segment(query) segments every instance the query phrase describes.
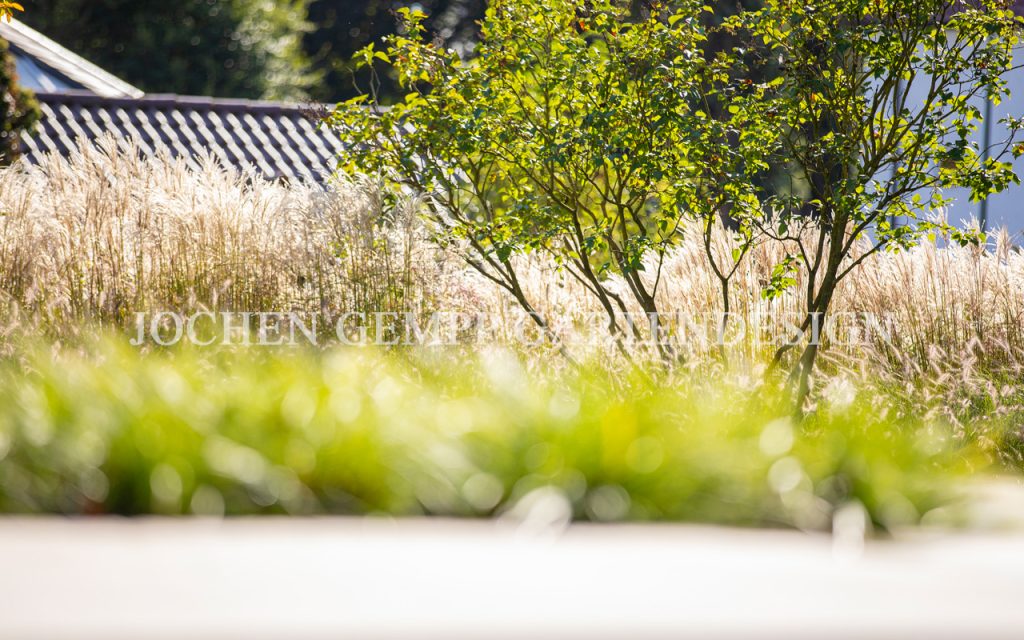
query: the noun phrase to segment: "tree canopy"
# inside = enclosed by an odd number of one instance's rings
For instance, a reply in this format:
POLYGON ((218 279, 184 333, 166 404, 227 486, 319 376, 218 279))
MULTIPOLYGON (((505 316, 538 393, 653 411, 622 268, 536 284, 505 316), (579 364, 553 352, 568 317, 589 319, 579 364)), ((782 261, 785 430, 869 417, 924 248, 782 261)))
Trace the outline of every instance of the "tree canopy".
MULTIPOLYGON (((637 329, 627 316, 630 307, 655 315, 662 260, 678 240, 682 221, 696 219, 709 229, 726 207, 734 214, 738 255, 749 246, 751 228, 745 210, 759 207, 752 178, 764 170, 777 136, 773 125, 736 116, 723 120, 713 117, 709 102, 725 105, 724 113, 741 112, 736 104, 758 99, 767 88, 760 84, 738 92, 728 89, 731 60, 700 55, 708 39, 702 15, 710 11, 698 2, 681 2, 634 14, 627 2, 558 0, 539 6, 520 0, 506 0, 490 4, 473 60, 465 61, 454 51, 426 38, 423 13, 403 9, 404 34, 389 37, 380 51, 370 44, 357 55, 358 65, 389 64, 407 96, 390 110, 364 109, 365 103, 378 101, 377 82, 369 84, 369 93, 344 105, 334 118, 349 145, 343 160, 350 171, 366 171, 430 196, 427 209, 444 234, 470 246, 469 264, 510 293, 545 328, 543 315, 521 291, 514 256, 527 252, 545 253, 596 297, 607 316, 608 329, 619 340, 631 338, 637 329), (622 279, 628 291, 619 292, 608 283, 611 276, 622 279)), ((724 278, 732 267, 722 265, 724 278)))
POLYGON ((722 20, 707 19, 714 9, 692 0, 652 3, 638 11, 628 2, 612 0, 494 0, 488 9, 472 60, 428 36, 422 11, 404 9, 402 31, 356 53, 355 64, 370 70, 366 93, 339 107, 334 119, 347 145, 342 164, 350 171, 365 171, 427 196, 427 210, 442 235, 466 244, 468 263, 511 294, 546 329, 546 321, 518 285, 516 254, 545 253, 601 301, 611 334, 621 339, 636 330, 625 318, 630 304, 656 315, 662 261, 686 228, 704 229, 707 257, 720 281, 727 313, 729 283, 742 257, 759 238, 773 238, 791 250, 763 291, 766 298, 781 295, 796 283, 793 272, 803 269, 806 288, 805 349, 791 371, 804 398, 824 325, 838 282, 874 253, 910 247, 923 235, 941 233, 958 243, 979 242, 979 236, 929 217, 946 203, 944 189, 964 186, 978 199, 1018 182, 1008 158, 1024 153, 1018 139, 1024 119, 1009 118, 1009 138, 983 150, 972 136, 984 118, 975 98, 1004 99, 1021 23, 1005 0, 979 0, 968 7, 955 0, 826 0, 810 5, 794 0, 769 0, 722 20), (405 95, 392 109, 379 110, 381 82, 378 67, 394 75, 405 95), (722 219, 733 236, 732 256, 717 254, 710 246, 711 229, 722 219), (764 177, 782 167, 792 179, 789 190, 773 189, 764 177), (923 90, 923 100, 909 99, 912 86, 923 90), (908 221, 897 227, 888 221, 896 215, 908 221))

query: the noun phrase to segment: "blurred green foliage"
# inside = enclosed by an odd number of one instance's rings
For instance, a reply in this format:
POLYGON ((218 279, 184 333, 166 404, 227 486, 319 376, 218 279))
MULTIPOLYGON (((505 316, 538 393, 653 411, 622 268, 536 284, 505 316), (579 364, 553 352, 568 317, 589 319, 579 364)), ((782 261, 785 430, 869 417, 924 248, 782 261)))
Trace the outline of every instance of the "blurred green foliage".
POLYGON ((36 0, 21 17, 27 24, 104 69, 148 92, 245 98, 302 99, 318 79, 302 49, 302 37, 312 27, 306 22, 307 0, 178 0, 171 2, 156 0, 36 0))
MULTIPOLYGON (((456 51, 465 59, 474 56, 480 33, 479 23, 484 17, 486 8, 493 3, 483 0, 312 0, 309 4, 308 20, 314 27, 303 37, 303 44, 316 72, 323 75, 323 80, 310 90, 314 98, 327 102, 336 102, 352 98, 366 91, 370 83, 370 70, 356 68, 352 61, 356 52, 371 43, 381 44, 386 37, 400 32, 395 13, 401 8, 418 8, 428 15, 424 24, 431 38, 456 51)), ((721 0, 713 4, 713 13, 703 17, 708 23, 717 23, 741 10, 760 7, 761 0, 721 0)), ((383 101, 389 104, 401 99, 407 93, 400 89, 395 74, 383 74, 379 79, 381 84, 378 90, 383 101)), ((712 55, 731 46, 733 39, 723 33, 712 33, 705 53, 712 55)), ((652 0, 629 0, 629 11, 636 19, 648 14, 656 3, 652 0)))
MULTIPOLYGON (((150 0, 37 0, 18 18, 104 69, 149 92, 251 98, 337 100, 357 94, 350 59, 356 50, 397 30, 394 10, 414 3, 402 0, 183 0, 169 3, 150 0)), ((483 16, 484 0, 424 0, 417 4, 431 13, 431 29, 438 37, 463 50, 469 50, 477 29, 476 20, 483 16)))
POLYGON ((558 497, 575 518, 597 520, 673 520, 828 529, 834 510, 855 501, 863 505, 877 527, 911 524, 951 500, 955 481, 979 455, 974 449, 957 443, 943 426, 899 418, 869 394, 839 393, 798 424, 789 419, 789 405, 770 390, 683 377, 674 380, 605 373, 596 366, 585 372, 536 371, 506 351, 471 357, 436 351, 386 353, 357 348, 312 352, 283 349, 179 349, 141 354, 120 339, 104 339, 56 352, 46 344, 16 346, 0 365, 0 512, 159 514, 360 514, 493 516, 525 503, 539 490, 558 497))
MULTIPOLYGON (((307 98, 332 103, 359 95, 369 84, 369 71, 354 68, 352 57, 359 50, 399 31, 395 10, 414 6, 429 14, 425 24, 431 36, 467 57, 472 56, 487 0, 185 0, 177 2, 156 2, 152 0, 36 0, 18 18, 103 68, 151 93, 174 93, 247 98, 307 98)), ((760 0, 725 0, 715 4, 714 21, 733 14, 741 7, 757 7, 760 0)), ((388 103, 404 96, 393 76, 382 76, 381 94, 388 103)), ((636 16, 650 10, 650 0, 632 0, 630 7, 636 16)))

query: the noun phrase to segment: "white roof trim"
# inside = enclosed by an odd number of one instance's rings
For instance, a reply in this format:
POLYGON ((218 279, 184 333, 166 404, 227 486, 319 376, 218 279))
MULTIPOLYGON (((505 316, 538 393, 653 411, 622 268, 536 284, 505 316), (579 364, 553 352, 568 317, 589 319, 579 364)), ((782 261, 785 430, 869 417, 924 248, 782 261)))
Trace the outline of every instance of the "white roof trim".
POLYGON ((15 19, 8 23, 0 19, 0 37, 33 58, 41 64, 51 68, 99 96, 115 98, 136 98, 144 96, 144 92, 103 70, 15 19))

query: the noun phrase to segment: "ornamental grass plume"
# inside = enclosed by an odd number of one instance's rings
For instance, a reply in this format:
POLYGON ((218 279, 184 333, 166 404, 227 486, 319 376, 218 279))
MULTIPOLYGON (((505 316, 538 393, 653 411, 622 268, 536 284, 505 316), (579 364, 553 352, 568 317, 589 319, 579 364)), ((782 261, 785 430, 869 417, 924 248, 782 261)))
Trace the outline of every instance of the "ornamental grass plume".
MULTIPOLYGON (((0 295, 7 329, 44 330, 57 337, 72 334, 88 323, 127 328, 136 312, 177 311, 297 311, 335 315, 348 312, 484 313, 498 320, 493 339, 512 340, 507 322, 517 314, 514 301, 466 267, 457 242, 439 243, 419 215, 418 197, 393 197, 368 178, 331 182, 325 186, 264 181, 251 171, 228 170, 207 156, 185 161, 164 155, 148 158, 132 143, 109 138, 94 146, 84 145, 66 159, 52 154, 39 167, 20 163, 0 170, 0 295)), ((983 247, 961 247, 926 241, 906 251, 881 254, 859 266, 839 287, 833 307, 834 314, 874 314, 886 328, 855 344, 827 343, 823 373, 882 377, 901 387, 936 386, 962 392, 964 376, 1004 380, 1016 390, 1024 359, 1024 257, 1005 230, 983 247)), ((800 315, 803 273, 795 272, 796 286, 771 300, 762 295, 774 268, 792 248, 764 238, 744 255, 730 286, 731 330, 744 330, 732 341, 730 359, 736 368, 757 370, 771 355, 786 330, 785 318, 800 315)), ((658 269, 647 269, 644 278, 660 277, 658 308, 700 319, 712 319, 723 310, 718 282, 708 264, 700 228, 683 227, 678 245, 658 269)), ((592 294, 542 253, 518 256, 525 294, 554 324, 569 332, 602 313, 592 294)), ((681 360, 693 367, 715 359, 715 343, 698 331, 675 335, 681 360)), ((731 254, 730 235, 720 228, 711 235, 712 250, 722 257, 731 254)), ((585 359, 596 350, 615 359, 615 351, 600 343, 575 345, 585 359)), ((607 286, 629 304, 624 283, 610 275, 607 286)))
POLYGON ((385 215, 379 194, 370 182, 332 182, 326 189, 313 185, 266 182, 252 172, 227 170, 209 156, 188 161, 163 155, 147 159, 137 146, 108 137, 94 146, 84 144, 67 159, 51 154, 39 167, 19 164, 0 170, 0 299, 5 304, 8 321, 58 332, 73 331, 80 322, 125 326, 136 312, 213 310, 332 312, 337 310, 396 311, 423 308, 456 298, 462 266, 457 260, 427 242, 412 201, 385 215))

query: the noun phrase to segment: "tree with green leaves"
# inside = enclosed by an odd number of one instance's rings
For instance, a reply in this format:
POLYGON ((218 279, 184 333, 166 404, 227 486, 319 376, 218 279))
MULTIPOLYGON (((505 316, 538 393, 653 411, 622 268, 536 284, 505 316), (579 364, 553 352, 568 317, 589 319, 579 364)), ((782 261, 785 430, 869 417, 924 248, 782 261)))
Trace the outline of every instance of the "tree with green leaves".
MULTIPOLYGON (((539 5, 525 0, 497 0, 488 8, 473 59, 465 61, 455 52, 425 37, 422 12, 402 10, 402 34, 388 37, 382 50, 371 44, 358 53, 361 66, 388 65, 407 95, 389 110, 380 109, 373 75, 368 93, 339 106, 332 120, 346 142, 341 164, 347 171, 375 173, 396 187, 427 195, 427 213, 445 239, 466 243, 468 263, 511 296, 548 332, 548 319, 524 294, 515 257, 532 252, 546 255, 594 296, 606 316, 608 330, 623 351, 627 340, 644 337, 631 316, 631 308, 657 318, 662 265, 687 220, 701 220, 710 229, 728 208, 739 247, 720 267, 724 284, 735 271, 735 263, 751 244, 755 214, 761 209, 750 177, 763 170, 774 138, 772 130, 744 118, 740 106, 764 93, 765 85, 731 86, 731 60, 700 55, 707 31, 700 17, 708 8, 690 1, 654 5, 637 15, 626 1, 556 0, 539 5), (710 102, 728 103, 724 118, 712 116, 710 102)), ((660 336, 651 336, 669 358, 660 336)))
POLYGON ((30 130, 40 117, 39 107, 32 92, 19 86, 13 57, 10 53, 6 42, 0 40, 0 149, 0 165, 8 165, 16 159, 20 150, 19 135, 23 132, 30 130))
POLYGON ((273 99, 303 99, 318 81, 302 49, 302 37, 310 27, 306 20, 306 0, 174 0, 35 0, 25 22, 76 53, 147 92, 273 99))
MULTIPOLYGON (((425 37, 422 13, 404 10, 402 34, 388 37, 382 50, 369 45, 356 56, 363 67, 388 66, 408 95, 390 110, 380 110, 373 73, 367 94, 342 105, 333 117, 346 143, 342 166, 379 175, 397 187, 428 195, 428 214, 445 236, 467 243, 469 263, 508 293, 545 328, 546 321, 520 287, 515 257, 531 251, 548 255, 597 298, 619 343, 638 330, 626 317, 631 306, 656 315, 661 265, 688 220, 703 228, 707 257, 723 288, 724 324, 729 308, 729 282, 747 251, 764 237, 792 248, 763 291, 769 298, 787 293, 803 269, 806 341, 790 372, 797 403, 806 397, 835 289, 857 266, 879 252, 910 247, 926 235, 941 233, 957 243, 979 242, 979 235, 927 216, 947 203, 945 189, 967 186, 978 199, 1018 181, 1007 158, 1024 152, 1015 141, 1022 120, 1008 119, 1009 138, 982 150, 972 136, 982 121, 978 98, 1003 99, 1021 22, 1004 0, 962 3, 951 0, 826 0, 809 6, 792 0, 771 0, 715 23, 702 18, 710 9, 690 1, 655 4, 640 12, 614 1, 561 0, 539 7, 522 0, 501 0, 490 6, 471 61, 425 37), (718 255, 711 248, 712 232, 723 219, 734 237, 732 255, 718 255), (791 173, 791 186, 772 190, 764 177, 780 169, 791 173), (898 216, 911 222, 897 226, 889 222, 898 216)), ((780 347, 773 364, 780 367, 796 343, 780 347)))
MULTIPOLYGON (((809 4, 792 0, 768 0, 762 10, 745 12, 727 21, 724 27, 741 35, 742 50, 779 62, 779 77, 762 99, 745 105, 749 118, 775 122, 783 132, 780 151, 772 161, 793 168, 799 187, 792 193, 769 198, 762 221, 766 231, 791 246, 791 256, 778 268, 766 295, 778 295, 794 282, 795 269, 803 269, 805 317, 801 326, 809 337, 790 372, 798 402, 806 397, 836 287, 858 266, 879 252, 900 250, 939 233, 958 243, 978 243, 983 237, 928 216, 948 203, 943 191, 964 186, 976 200, 1020 182, 1008 160, 1024 153, 1017 141, 1024 119, 1008 118, 1009 137, 983 150, 974 135, 984 121, 979 103, 986 98, 996 101, 1007 97, 1006 75, 1011 69, 1022 23, 1007 0, 825 0, 809 4), (895 217, 909 222, 893 225, 895 217)), ((774 357, 778 366, 792 345, 784 345, 774 357)))

